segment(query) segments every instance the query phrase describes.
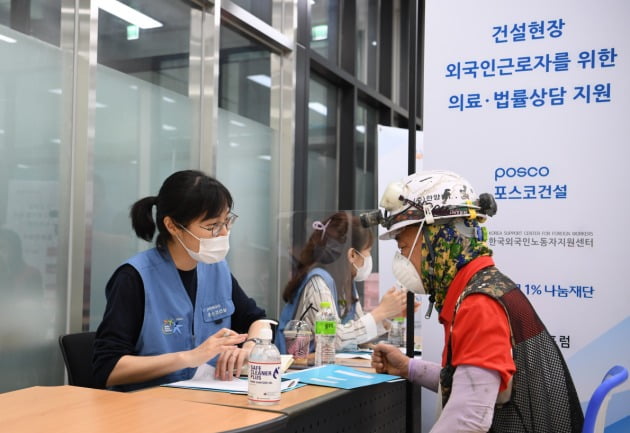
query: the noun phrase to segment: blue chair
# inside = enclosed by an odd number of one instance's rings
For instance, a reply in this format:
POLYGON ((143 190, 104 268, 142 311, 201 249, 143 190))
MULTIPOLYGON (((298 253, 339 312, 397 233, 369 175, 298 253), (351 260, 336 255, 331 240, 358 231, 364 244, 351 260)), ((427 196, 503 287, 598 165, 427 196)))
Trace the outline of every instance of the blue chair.
POLYGON ((603 432, 606 410, 611 391, 628 379, 628 369, 622 366, 616 365, 611 368, 605 375, 600 385, 595 389, 587 406, 582 433, 586 433, 603 432))

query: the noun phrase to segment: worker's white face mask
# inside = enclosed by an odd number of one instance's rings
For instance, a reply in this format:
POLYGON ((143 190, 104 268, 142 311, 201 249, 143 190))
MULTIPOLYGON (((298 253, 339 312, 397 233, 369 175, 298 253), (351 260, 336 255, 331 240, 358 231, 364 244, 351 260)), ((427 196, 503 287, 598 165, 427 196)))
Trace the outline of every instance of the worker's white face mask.
POLYGON ((186 246, 180 238, 176 236, 179 241, 184 248, 193 259, 199 262, 210 264, 216 263, 222 261, 226 256, 229 250, 229 239, 230 231, 226 236, 222 236, 207 238, 200 238, 191 233, 189 230, 182 226, 181 227, 188 233, 199 241, 199 251, 195 252, 186 247, 186 246))
MULTIPOLYGON (((399 251, 397 251, 393 260, 392 269, 393 274, 397 281, 405 288, 417 294, 426 294, 422 281, 417 269, 410 260, 399 251)), ((411 256, 417 244, 422 227, 422 224, 419 229, 409 254, 410 258, 411 256)))

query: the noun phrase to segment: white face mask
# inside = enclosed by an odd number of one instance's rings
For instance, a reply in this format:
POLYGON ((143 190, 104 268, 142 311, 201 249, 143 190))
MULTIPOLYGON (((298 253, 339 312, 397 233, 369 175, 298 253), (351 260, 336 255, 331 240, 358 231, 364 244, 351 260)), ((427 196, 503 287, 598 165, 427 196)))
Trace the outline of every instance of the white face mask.
POLYGON ((209 238, 199 238, 190 232, 189 230, 182 226, 183 229, 200 242, 199 248, 199 252, 195 252, 186 247, 182 240, 176 236, 181 244, 188 253, 190 257, 199 262, 210 264, 216 263, 222 261, 226 256, 229 250, 229 239, 230 231, 226 236, 222 236, 209 238))
MULTIPOLYGON (((401 253, 397 251, 393 260, 392 267, 392 271, 395 278, 402 286, 411 291, 418 294, 426 294, 422 281, 417 269, 410 260, 401 253)), ((418 230, 417 234, 409 254, 411 256, 416 245, 422 229, 422 224, 418 230)))
POLYGON ((392 268, 393 274, 396 279, 402 286, 411 291, 418 294, 427 294, 424 288, 419 274, 412 262, 398 251, 397 251, 393 260, 392 268))
POLYGON ((362 267, 357 267, 353 262, 352 264, 356 270, 356 274, 354 280, 359 282, 361 281, 365 281, 371 273, 373 264, 371 254, 366 257, 359 252, 355 250, 364 260, 362 267))

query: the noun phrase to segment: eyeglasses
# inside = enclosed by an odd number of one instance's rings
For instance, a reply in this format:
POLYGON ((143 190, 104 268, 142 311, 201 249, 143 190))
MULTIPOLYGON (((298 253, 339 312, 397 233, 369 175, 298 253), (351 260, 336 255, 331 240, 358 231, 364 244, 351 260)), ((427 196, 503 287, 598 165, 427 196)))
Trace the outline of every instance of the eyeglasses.
POLYGON ((216 223, 206 226, 199 226, 203 229, 208 231, 215 237, 219 236, 224 226, 229 231, 238 217, 235 213, 231 212, 223 222, 216 223))

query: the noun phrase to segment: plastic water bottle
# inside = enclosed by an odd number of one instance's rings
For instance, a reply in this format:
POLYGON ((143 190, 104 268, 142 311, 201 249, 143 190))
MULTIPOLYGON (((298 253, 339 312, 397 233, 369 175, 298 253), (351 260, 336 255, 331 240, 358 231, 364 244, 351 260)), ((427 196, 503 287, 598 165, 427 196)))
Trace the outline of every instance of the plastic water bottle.
POLYGON ((319 311, 316 316, 315 327, 316 346, 315 351, 315 366, 319 366, 327 364, 334 364, 336 352, 335 349, 336 327, 336 320, 335 315, 331 307, 330 302, 321 302, 319 311))
POLYGON ((249 356, 248 391, 248 403, 255 405, 271 405, 278 404, 280 400, 281 390, 281 357, 278 349, 272 342, 272 332, 271 328, 262 328, 260 332, 257 343, 252 349, 249 356))
POLYGON ((404 323, 405 318, 401 317, 397 317, 392 320, 390 329, 388 335, 388 343, 397 347, 400 347, 404 345, 405 328, 404 323))

